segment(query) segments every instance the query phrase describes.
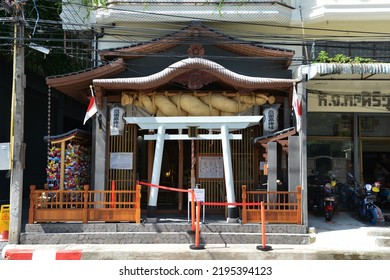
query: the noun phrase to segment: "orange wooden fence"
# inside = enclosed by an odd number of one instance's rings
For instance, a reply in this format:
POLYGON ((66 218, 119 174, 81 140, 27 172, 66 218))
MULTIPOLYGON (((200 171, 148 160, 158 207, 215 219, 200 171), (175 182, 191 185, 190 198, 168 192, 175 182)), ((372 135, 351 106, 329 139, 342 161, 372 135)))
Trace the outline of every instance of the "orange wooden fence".
POLYGON ((265 210, 265 220, 269 223, 281 223, 302 224, 302 210, 301 205, 302 187, 298 185, 295 192, 281 191, 269 191, 255 190, 247 191, 245 184, 242 188, 242 201, 243 205, 242 210, 242 223, 257 223, 261 222, 261 211, 260 202, 264 200, 265 210), (245 205, 247 203, 250 205, 245 205), (256 203, 257 205, 252 205, 256 203))
POLYGON ((133 222, 140 223, 141 215, 141 209, 140 205, 141 197, 141 186, 137 185, 135 190, 90 190, 88 185, 84 186, 84 190, 59 190, 37 189, 35 185, 31 185, 30 191, 29 223, 60 222, 81 222, 85 223, 90 222, 133 222))

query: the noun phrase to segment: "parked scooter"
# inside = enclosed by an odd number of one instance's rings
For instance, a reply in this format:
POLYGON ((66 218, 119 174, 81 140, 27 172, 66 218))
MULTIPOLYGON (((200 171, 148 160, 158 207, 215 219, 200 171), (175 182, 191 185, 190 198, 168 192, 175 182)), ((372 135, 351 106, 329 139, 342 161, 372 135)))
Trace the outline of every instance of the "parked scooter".
POLYGON ((382 186, 379 180, 376 184, 379 184, 379 188, 380 188, 379 192, 377 196, 377 202, 383 210, 389 208, 390 204, 390 189, 382 187, 382 186))
POLYGON ((309 210, 313 210, 319 214, 324 215, 326 221, 331 221, 334 213, 336 209, 337 204, 334 191, 335 182, 332 178, 328 176, 313 175, 308 177, 308 188, 309 206, 309 210))
POLYGON ((374 186, 374 187, 370 184, 365 184, 364 186, 357 195, 356 197, 357 201, 357 205, 358 215, 360 218, 365 219, 370 223, 374 225, 377 221, 378 219, 377 210, 378 206, 375 205, 376 197, 376 193, 380 192, 378 188, 374 186))
POLYGON ((323 196, 323 189, 326 183, 330 183, 331 179, 329 176, 324 176, 316 174, 314 175, 310 175, 307 180, 308 186, 308 204, 309 210, 313 211, 318 212, 321 207, 322 207, 321 202, 321 200, 323 196))
POLYGON ((357 211, 358 205, 358 198, 363 190, 363 188, 359 182, 352 174, 348 172, 347 175, 347 184, 349 185, 349 189, 347 197, 348 204, 350 205, 351 210, 357 211))
POLYGON ((335 181, 333 181, 330 183, 325 184, 324 190, 322 191, 324 192, 323 197, 323 207, 325 220, 329 222, 330 220, 331 222, 335 209, 335 198, 333 188, 335 184, 335 181))

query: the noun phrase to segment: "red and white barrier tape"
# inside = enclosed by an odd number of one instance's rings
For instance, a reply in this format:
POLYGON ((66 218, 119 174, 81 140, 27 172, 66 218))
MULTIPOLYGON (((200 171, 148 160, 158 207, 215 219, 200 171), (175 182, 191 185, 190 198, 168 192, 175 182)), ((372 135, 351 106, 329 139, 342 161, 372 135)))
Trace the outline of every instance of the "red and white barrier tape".
MULTIPOLYGON (((201 202, 202 205, 211 206, 256 206, 260 206, 261 204, 261 202, 248 202, 244 203, 234 202, 201 202)), ((179 192, 186 192, 188 193, 192 191, 189 189, 181 189, 164 186, 158 185, 153 184, 144 182, 137 182, 141 185, 144 185, 149 187, 153 187, 161 189, 179 192)), ((196 193, 195 196, 195 201, 197 201, 196 198, 196 193)))

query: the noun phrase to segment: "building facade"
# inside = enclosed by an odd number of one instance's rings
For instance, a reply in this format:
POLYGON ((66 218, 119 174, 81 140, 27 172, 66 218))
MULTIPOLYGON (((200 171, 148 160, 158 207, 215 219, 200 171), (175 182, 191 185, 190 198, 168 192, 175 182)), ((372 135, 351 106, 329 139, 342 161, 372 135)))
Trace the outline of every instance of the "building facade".
MULTIPOLYGON (((157 1, 108 1, 107 5, 90 10, 64 1, 64 29, 93 27, 96 32, 95 43, 97 50, 96 67, 82 73, 74 73, 61 77, 47 77, 48 85, 86 104, 90 95, 89 86, 93 86, 99 110, 98 118, 93 122, 94 152, 94 189, 107 189, 114 180, 122 189, 134 187, 135 181, 140 180, 181 188, 190 188, 199 183, 206 191, 207 200, 218 202, 238 202, 241 184, 251 188, 288 189, 301 184, 305 193, 307 176, 313 173, 333 176, 344 182, 348 171, 364 181, 374 180, 372 164, 388 158, 388 136, 384 128, 389 113, 387 86, 389 75, 387 63, 389 52, 385 35, 389 5, 384 1, 313 1, 157 1), (158 127, 153 127, 153 131, 143 129, 136 123, 122 122, 122 115, 128 117, 264 116, 262 123, 235 131, 243 137, 241 141, 231 141, 230 175, 233 182, 227 182, 222 173, 204 172, 197 168, 204 166, 224 167, 225 175, 230 165, 224 165, 224 153, 221 141, 212 140, 196 141, 165 141, 160 167, 155 170, 157 142, 145 141, 150 133, 158 133, 158 127), (292 136, 300 156, 297 170, 289 172, 293 158, 283 144, 276 147, 271 155, 263 139, 275 132, 287 130, 297 124, 293 117, 294 93, 298 99, 295 110, 302 127, 296 134, 288 134, 285 140, 292 136), (375 62, 365 64, 358 62, 342 64, 339 53, 349 57, 371 57, 375 62), (320 52, 325 50, 336 59, 326 64, 312 64, 320 52), (274 161, 273 181, 264 177, 270 158, 274 161), (124 156, 129 163, 124 167, 117 168, 120 156, 124 156), (278 187, 276 180, 281 179, 285 184, 278 187), (86 15, 75 20, 74 13, 86 15), (271 107, 273 114, 266 114, 271 107)), ((180 194, 174 195, 160 191, 157 204, 157 195, 143 195, 149 200, 144 202, 151 210, 148 216, 154 217, 156 208, 183 211, 187 199, 180 194)), ((221 129, 205 129, 198 123, 200 135, 218 133, 221 129)), ((182 131, 175 126, 167 134, 186 134, 189 129, 182 131)), ((228 209, 228 218, 236 218, 238 214, 234 209, 228 209)), ((303 212, 308 211, 303 201, 303 212)))

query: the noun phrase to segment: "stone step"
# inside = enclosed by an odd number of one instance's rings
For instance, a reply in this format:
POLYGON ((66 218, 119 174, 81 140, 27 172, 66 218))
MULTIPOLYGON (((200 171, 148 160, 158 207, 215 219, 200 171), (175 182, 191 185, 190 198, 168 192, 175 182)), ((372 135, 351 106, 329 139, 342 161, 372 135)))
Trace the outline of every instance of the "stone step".
MULTIPOLYGON (((76 223, 44 223, 40 224, 27 224, 25 227, 25 234, 38 233, 78 233, 99 232, 118 233, 141 232, 153 232, 157 233, 168 232, 184 232, 191 231, 192 227, 191 224, 185 223, 147 223, 143 224, 127 223, 92 223, 88 224, 76 223)), ((237 223, 233 224, 223 223, 206 223, 201 225, 201 232, 220 233, 220 232, 233 233, 261 233, 261 226, 258 224, 243 224, 237 223)), ((301 225, 285 224, 268 224, 266 227, 266 233, 277 233, 300 234, 306 234, 307 232, 306 227, 301 225)))
POLYGON ((375 244, 380 247, 390 247, 390 237, 377 237, 375 241, 375 244))
POLYGON ((380 247, 390 247, 390 228, 371 228, 367 233, 367 235, 372 237, 375 238, 375 244, 380 247))
MULTIPOLYGON (((142 224, 128 223, 91 223, 87 224, 77 223, 55 223, 27 224, 25 228, 25 232, 21 234, 20 243, 23 244, 126 244, 181 243, 190 244, 194 243, 194 235, 191 224, 186 223, 146 223, 142 224)), ((206 223, 201 225, 200 243, 209 244, 251 244, 261 242, 261 226, 258 224, 244 224, 236 223, 232 224, 226 223, 206 223)), ((310 244, 310 238, 305 226, 285 224, 268 224, 266 227, 266 236, 267 242, 274 244, 310 244)))
POLYGON ((367 235, 372 236, 373 236, 390 237, 390 228, 372 228, 374 229, 370 229, 367 233, 367 235))
MULTIPOLYGON (((118 232, 114 233, 110 232, 88 232, 84 233, 21 233, 20 244, 195 244, 194 232, 128 232, 130 233, 118 232)), ((200 244, 261 244, 262 240, 261 234, 257 233, 234 233, 222 232, 218 233, 208 232, 200 232, 200 244)), ((310 234, 271 233, 266 235, 266 244, 310 244, 310 234)))

